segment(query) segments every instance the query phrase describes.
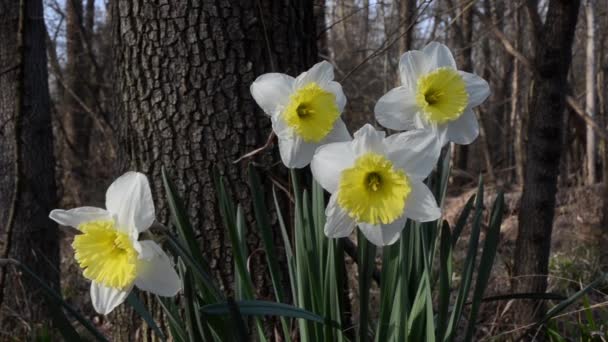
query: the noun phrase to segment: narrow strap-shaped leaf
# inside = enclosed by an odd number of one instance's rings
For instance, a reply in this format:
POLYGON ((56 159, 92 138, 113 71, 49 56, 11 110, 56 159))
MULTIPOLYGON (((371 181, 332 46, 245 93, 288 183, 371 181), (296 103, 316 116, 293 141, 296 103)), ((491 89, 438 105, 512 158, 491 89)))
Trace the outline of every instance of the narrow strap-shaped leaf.
MULTIPOLYGON (((238 301, 234 302, 242 315, 271 316, 298 318, 325 324, 330 324, 323 317, 311 312, 288 304, 257 300, 248 300, 244 301, 238 301)), ((230 307, 226 301, 222 303, 210 304, 202 307, 202 311, 209 315, 224 315, 229 314, 230 307)))
POLYGON ((179 341, 186 341, 186 332, 183 326, 183 321, 179 315, 177 306, 173 303, 171 298, 165 298, 158 296, 156 296, 158 302, 161 306, 165 315, 168 319, 169 324, 171 331, 173 339, 177 339, 179 341))
POLYGON ((443 221, 440 244, 439 293, 437 319, 437 339, 442 341, 447 327, 450 296, 451 290, 452 264, 452 240, 450 227, 448 221, 443 221))
POLYGON ((363 342, 368 341, 369 333, 369 322, 370 318, 369 313, 369 293, 371 285, 371 279, 373 270, 375 267, 375 254, 376 250, 375 245, 371 244, 359 230, 358 233, 358 252, 359 288, 359 305, 360 311, 359 320, 358 341, 363 342))
POLYGON ((478 272, 477 279, 472 301, 465 341, 472 341, 475 330, 477 315, 480 307, 483 295, 487 286, 497 250, 500 236, 500 230, 502 221, 504 206, 504 195, 501 190, 498 195, 493 206, 488 231, 485 238, 485 242, 483 251, 478 268, 478 272))
POLYGON ((141 302, 137 297, 136 291, 131 291, 127 298, 127 302, 144 320, 154 331, 157 335, 162 341, 166 341, 166 336, 158 326, 152 316, 141 302))
POLYGON ((466 224, 476 199, 475 194, 468 199, 468 200, 462 210, 457 220, 452 232, 452 247, 454 247, 459 239, 460 235, 466 224))
POLYGON ((477 256, 478 246, 483 210, 483 204, 484 190, 482 177, 480 175, 478 189, 475 202, 475 209, 474 218, 472 223, 468 249, 463 268, 460 287, 448 326, 444 335, 444 341, 450 341, 454 339, 456 329, 461 318, 463 307, 468 295, 470 288, 474 271, 476 256, 477 256))

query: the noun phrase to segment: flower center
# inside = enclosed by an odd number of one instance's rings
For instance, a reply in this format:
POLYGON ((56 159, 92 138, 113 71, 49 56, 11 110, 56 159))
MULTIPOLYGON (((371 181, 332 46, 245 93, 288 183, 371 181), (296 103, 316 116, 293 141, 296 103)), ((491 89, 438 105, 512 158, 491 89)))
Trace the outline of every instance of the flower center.
POLYGON ((317 84, 313 82, 299 89, 291 96, 288 104, 282 114, 285 122, 306 142, 318 142, 325 138, 333 128, 335 122, 338 118, 340 114, 336 103, 336 99, 334 94, 323 89, 317 84))
POLYGON ((112 221, 91 221, 80 224, 78 228, 83 233, 75 236, 72 245, 75 251, 75 259, 84 271, 83 273, 86 278, 99 283, 107 287, 123 289, 131 285, 135 279, 137 274, 138 253, 134 248, 129 236, 125 233, 117 231, 112 221))
POLYGON ((442 67, 420 77, 417 82, 417 87, 416 100, 418 105, 422 110, 430 122, 442 124, 455 120, 461 116, 465 109, 468 103, 468 95, 465 82, 457 71, 446 67, 442 67))
POLYGON ((352 218, 359 222, 374 224, 388 224, 396 220, 403 214, 406 201, 411 191, 410 183, 406 175, 402 170, 394 168, 392 162, 385 157, 375 153, 366 153, 358 158, 352 167, 344 170, 341 175, 339 184, 338 203, 352 218))

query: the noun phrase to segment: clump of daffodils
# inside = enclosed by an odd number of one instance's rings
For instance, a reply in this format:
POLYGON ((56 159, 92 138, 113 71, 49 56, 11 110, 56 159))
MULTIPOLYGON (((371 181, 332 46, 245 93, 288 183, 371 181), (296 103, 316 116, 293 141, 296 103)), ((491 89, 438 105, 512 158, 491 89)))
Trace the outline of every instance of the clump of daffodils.
POLYGON ((410 51, 402 55, 399 65, 399 73, 402 85, 391 90, 379 99, 374 110, 377 121, 384 127, 398 131, 425 128, 434 130, 445 144, 450 141, 459 144, 471 144, 479 134, 479 126, 473 108, 481 104, 490 94, 488 82, 474 74, 457 70, 455 61, 450 51, 445 45, 435 42, 431 42, 420 51, 416 50, 410 51))
POLYGON ((149 240, 139 240, 139 234, 147 230, 155 221, 155 210, 148 181, 144 174, 133 172, 128 172, 117 179, 111 184, 106 193, 106 209, 91 207, 82 207, 69 210, 54 209, 50 214, 50 218, 62 225, 74 227, 81 232, 76 235, 72 244, 75 252, 75 260, 83 270, 83 276, 91 281, 90 293, 94 309, 101 314, 108 314, 125 300, 134 286, 161 296, 171 297, 177 294, 181 288, 181 282, 169 257, 156 242, 149 240))
POLYGON ((355 133, 352 141, 327 144, 319 148, 312 159, 311 168, 315 180, 332 194, 326 210, 327 219, 324 233, 329 237, 335 238, 349 236, 357 225, 369 241, 379 246, 389 245, 397 241, 408 218, 422 222, 437 220, 441 214, 434 197, 429 189, 422 181, 432 170, 438 159, 440 147, 437 140, 428 132, 420 130, 412 131, 385 137, 385 132, 376 130, 369 123, 355 133))
POLYGON ((351 138, 340 116, 346 104, 346 98, 339 83, 333 81, 334 77, 333 66, 329 63, 324 61, 314 65, 311 69, 295 78, 288 75, 277 73, 270 73, 259 76, 253 83, 250 90, 253 97, 258 104, 271 119, 273 130, 278 138, 279 148, 282 161, 289 168, 302 168, 309 164, 316 148, 324 144, 332 142, 345 141, 351 138))

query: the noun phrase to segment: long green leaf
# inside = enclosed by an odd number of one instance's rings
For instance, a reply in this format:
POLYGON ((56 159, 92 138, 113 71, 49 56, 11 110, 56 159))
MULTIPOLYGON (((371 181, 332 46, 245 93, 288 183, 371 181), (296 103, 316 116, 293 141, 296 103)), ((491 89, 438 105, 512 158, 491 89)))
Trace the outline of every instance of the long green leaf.
POLYGON ((463 268, 460 287, 448 326, 446 331, 443 335, 444 337, 444 341, 450 341, 454 339, 456 330, 460 321, 463 307, 468 295, 471 284, 474 271, 476 257, 478 250, 478 246, 483 210, 483 206, 484 190, 482 177, 480 175, 478 188, 476 197, 474 218, 472 223, 468 249, 463 268))
POLYGON ((283 291, 278 260, 275 251, 275 244, 272 235, 272 229, 268 217, 268 211, 265 203, 263 190, 257 172, 251 164, 248 169, 250 188, 251 186, 253 206, 256 220, 256 224, 261 236, 266 257, 276 297, 279 302, 283 302, 285 297, 283 291))
POLYGON ((176 339, 178 341, 186 341, 186 334, 187 334, 183 325, 182 326, 183 322, 178 312, 179 310, 171 298, 165 298, 156 296, 158 302, 161 306, 165 315, 168 319, 169 324, 171 331, 173 339, 176 339))
POLYGON ((164 341, 166 340, 166 337, 162 331, 158 326, 152 316, 145 307, 140 301, 137 297, 136 291, 132 291, 127 298, 127 302, 145 321, 154 331, 161 340, 164 341))
MULTIPOLYGON (((319 323, 330 324, 322 317, 309 311, 286 304, 267 301, 255 300, 247 300, 245 301, 236 301, 235 303, 242 315, 269 316, 273 316, 297 318, 303 319, 319 323)), ((229 305, 226 301, 222 303, 210 304, 202 307, 203 312, 208 315, 225 315, 229 314, 229 305)))
POLYGON ((500 230, 502 221, 504 206, 504 195, 502 191, 498 194, 492 209, 490 221, 487 232, 483 251, 478 268, 478 272, 476 284, 474 292, 465 341, 472 341, 475 330, 477 315, 481 304, 483 295, 487 286, 497 251, 500 235, 500 230))
POLYGON ((359 309, 360 307, 359 322, 358 341, 363 342, 367 341, 369 336, 369 293, 371 285, 371 281, 372 273, 375 267, 375 255, 376 249, 374 245, 368 241, 360 230, 358 232, 358 259, 359 281, 359 309))

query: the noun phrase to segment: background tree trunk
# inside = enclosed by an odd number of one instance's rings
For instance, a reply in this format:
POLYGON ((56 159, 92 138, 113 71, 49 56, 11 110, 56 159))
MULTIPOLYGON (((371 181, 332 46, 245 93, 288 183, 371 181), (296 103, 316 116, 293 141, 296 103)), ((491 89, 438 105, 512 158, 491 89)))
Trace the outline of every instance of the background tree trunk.
MULTIPOLYGON (((586 65, 585 70, 586 98, 585 105, 586 113, 594 118, 595 115, 595 92, 596 80, 595 55, 595 40, 594 9, 591 0, 585 0, 586 34, 586 65)), ((587 125, 586 140, 586 154, 587 168, 586 166, 587 175, 586 179, 588 186, 597 183, 596 163, 597 143, 594 130, 590 125, 587 125)))
MULTIPOLYGON (((526 152, 525 178, 519 216, 519 233, 517 238, 514 259, 514 269, 513 292, 545 292, 547 285, 548 263, 550 248, 560 156, 562 147, 560 138, 563 127, 562 117, 567 85, 567 77, 571 59, 573 39, 580 2, 576 0, 550 0, 545 23, 535 27, 536 39, 535 73, 526 152)), ((533 301, 521 301, 514 310, 517 319, 524 323, 536 321, 544 315, 544 308, 533 301)), ((531 17, 539 15, 535 6, 527 8, 531 17)))
POLYGON ((84 47, 85 37, 89 33, 84 31, 83 0, 66 0, 66 18, 67 60, 65 76, 65 90, 60 112, 61 122, 65 136, 60 151, 60 159, 62 179, 61 183, 63 187, 62 207, 70 208, 83 205, 86 201, 81 198, 85 192, 81 190, 87 187, 85 182, 87 178, 90 140, 92 125, 90 114, 83 109, 82 103, 88 101, 87 86, 89 82, 88 62, 84 47))
MULTIPOLYGON (((1 0, 0 5, 0 102, 0 208, 1 258, 12 258, 24 263, 51 286, 59 289, 57 226, 48 217, 49 211, 56 207, 56 186, 54 176, 54 162, 45 42, 46 37, 42 4, 42 0, 1 0)), ((0 340, 25 338, 25 334, 35 334, 44 325, 49 325, 49 316, 39 285, 22 275, 3 267, 0 271, 0 340)))
MULTIPOLYGON (((165 166, 171 173, 181 194, 185 199, 192 223, 202 236, 200 242, 208 260, 222 286, 230 292, 232 284, 232 261, 230 248, 216 205, 212 173, 215 167, 225 177, 234 198, 242 204, 250 228, 254 226, 245 166, 231 163, 242 155, 264 144, 271 130, 271 120, 262 113, 251 97, 248 87, 262 73, 273 71, 296 75, 312 65, 316 58, 316 41, 312 2, 278 2, 273 0, 224 2, 221 6, 203 0, 187 0, 173 1, 162 6, 125 0, 115 1, 112 11, 114 37, 116 93, 116 128, 121 149, 119 156, 121 172, 130 169, 146 173, 150 178, 159 221, 168 223, 168 214, 161 179, 161 167, 165 166)), ((125 340, 125 333, 134 331, 129 311, 123 305, 117 314, 115 340, 125 340)), ((275 152, 266 152, 254 158, 255 162, 268 173, 273 173, 279 160, 275 152)), ((258 246, 259 238, 250 230, 248 240, 252 249, 258 246)), ((260 285, 258 297, 270 297, 269 286, 260 285)), ((263 274, 256 274, 255 283, 268 285, 263 274)), ((276 222, 276 215, 271 212, 271 218, 276 222)))

